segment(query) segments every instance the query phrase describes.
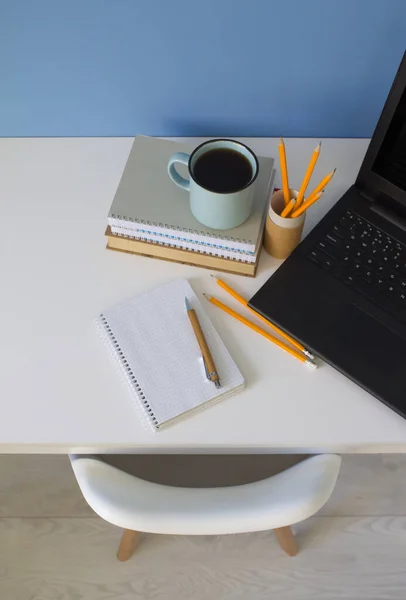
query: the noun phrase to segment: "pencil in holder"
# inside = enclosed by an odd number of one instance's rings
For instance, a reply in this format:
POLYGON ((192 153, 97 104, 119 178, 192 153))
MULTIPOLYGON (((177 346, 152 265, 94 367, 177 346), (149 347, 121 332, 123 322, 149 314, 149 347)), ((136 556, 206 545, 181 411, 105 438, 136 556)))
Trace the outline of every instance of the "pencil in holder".
MULTIPOLYGON (((266 251, 275 258, 282 259, 287 258, 300 242, 305 219, 305 212, 296 218, 283 217, 279 216, 285 207, 283 190, 279 190, 272 195, 270 202, 266 223, 264 238, 264 246, 266 251)), ((299 192, 290 188, 290 198, 296 198, 299 192)))

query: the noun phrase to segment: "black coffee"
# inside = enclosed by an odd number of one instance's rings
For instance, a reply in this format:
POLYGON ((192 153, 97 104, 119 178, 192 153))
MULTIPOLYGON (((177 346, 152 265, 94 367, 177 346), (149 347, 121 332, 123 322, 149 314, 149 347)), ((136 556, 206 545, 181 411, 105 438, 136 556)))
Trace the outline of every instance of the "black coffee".
POLYGON ((194 166, 193 171, 194 178, 199 185, 213 192, 222 193, 228 193, 235 192, 245 187, 252 179, 253 173, 251 164, 247 158, 238 152, 231 149, 220 148, 208 151, 198 158, 194 166))

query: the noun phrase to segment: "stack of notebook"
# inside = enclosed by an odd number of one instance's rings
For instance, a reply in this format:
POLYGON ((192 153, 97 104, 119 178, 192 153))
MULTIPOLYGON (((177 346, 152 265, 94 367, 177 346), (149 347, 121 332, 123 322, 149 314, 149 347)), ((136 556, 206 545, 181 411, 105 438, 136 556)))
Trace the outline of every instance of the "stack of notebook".
POLYGON ((167 164, 173 153, 180 151, 190 153, 194 146, 137 135, 108 215, 108 226, 106 232, 108 248, 173 261, 240 274, 254 276, 258 264, 269 196, 272 191, 274 171, 272 158, 259 157, 259 174, 256 182, 252 213, 248 220, 236 228, 224 231, 211 229, 198 222, 190 212, 188 192, 182 190, 171 181, 167 172, 167 164))

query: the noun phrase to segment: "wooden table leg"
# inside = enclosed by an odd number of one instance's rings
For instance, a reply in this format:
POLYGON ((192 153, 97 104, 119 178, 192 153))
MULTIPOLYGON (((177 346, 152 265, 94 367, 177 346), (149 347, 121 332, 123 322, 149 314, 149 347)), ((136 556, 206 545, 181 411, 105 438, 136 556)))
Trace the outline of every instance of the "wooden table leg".
POLYGON ((297 544, 290 526, 284 526, 286 527, 277 528, 273 530, 276 537, 282 549, 290 556, 295 556, 298 552, 297 544))
POLYGON ((135 550, 135 549, 139 542, 141 534, 137 531, 130 530, 124 529, 120 544, 118 549, 117 556, 118 560, 123 561, 127 561, 131 557, 135 550))

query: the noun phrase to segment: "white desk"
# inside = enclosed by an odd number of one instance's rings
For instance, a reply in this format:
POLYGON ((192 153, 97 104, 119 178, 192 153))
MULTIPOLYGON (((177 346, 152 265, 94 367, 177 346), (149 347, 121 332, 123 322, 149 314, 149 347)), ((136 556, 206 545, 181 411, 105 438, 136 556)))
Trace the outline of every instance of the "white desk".
MULTIPOLYGON (((142 429, 130 399, 94 330, 93 319, 104 307, 175 277, 187 277, 197 293, 205 291, 227 298, 205 270, 105 250, 104 231, 107 213, 133 141, 129 139, 0 139, 0 184, 1 222, 0 255, 2 282, 0 301, 2 328, 0 339, 0 404, 0 452, 49 453, 122 451, 139 452, 288 452, 292 451, 385 452, 406 452, 406 421, 327 365, 313 372, 276 347, 207 303, 206 309, 246 378, 246 391, 157 434, 142 429)), ((321 202, 310 210, 305 228, 307 232, 354 180, 367 146, 367 140, 323 140, 322 154, 315 173, 316 180, 336 166, 338 171, 321 202)), ((291 184, 297 187, 317 140, 296 139, 286 141, 291 184)), ((227 281, 248 297, 259 288, 280 262, 262 253, 259 273, 255 279, 226 275, 227 281)), ((277 139, 246 139, 256 152, 277 157, 277 139)))

